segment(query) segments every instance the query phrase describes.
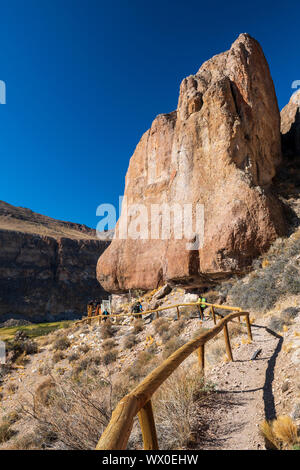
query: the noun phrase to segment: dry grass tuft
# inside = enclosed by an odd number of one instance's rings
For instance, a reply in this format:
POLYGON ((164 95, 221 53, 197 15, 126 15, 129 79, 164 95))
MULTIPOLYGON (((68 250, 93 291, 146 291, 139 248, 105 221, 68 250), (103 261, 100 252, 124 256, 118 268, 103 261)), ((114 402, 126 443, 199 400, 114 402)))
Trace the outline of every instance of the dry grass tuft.
POLYGON ((297 427, 293 420, 288 416, 283 415, 271 422, 264 421, 261 425, 260 429, 265 439, 267 448, 272 449, 293 448, 298 445, 299 445, 300 441, 298 434, 297 427))
POLYGON ((165 383, 160 387, 155 395, 153 401, 155 418, 158 431, 158 436, 162 436, 164 449, 181 449, 187 446, 192 446, 198 425, 197 420, 198 416, 197 407, 199 403, 210 390, 209 388, 205 388, 197 367, 186 366, 182 366, 173 373, 165 383))
POLYGON ((289 416, 279 416, 272 424, 274 435, 283 442, 290 445, 297 444, 295 443, 299 442, 297 432, 297 426, 289 416))

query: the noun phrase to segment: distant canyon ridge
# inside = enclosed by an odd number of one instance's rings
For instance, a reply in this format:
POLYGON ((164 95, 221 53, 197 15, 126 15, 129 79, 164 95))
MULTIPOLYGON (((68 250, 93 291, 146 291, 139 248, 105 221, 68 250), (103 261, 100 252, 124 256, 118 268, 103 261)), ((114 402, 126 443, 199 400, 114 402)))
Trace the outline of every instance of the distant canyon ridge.
POLYGON ((89 299, 107 298, 108 294, 98 283, 96 279, 96 266, 98 258, 110 244, 109 234, 103 233, 103 240, 97 239, 95 231, 83 225, 67 222, 63 222, 35 213, 28 209, 13 206, 0 200, 0 324, 9 319, 23 319, 36 321, 52 321, 79 318, 86 313, 86 305, 89 299))
MULTIPOLYGON (((189 287, 196 286, 205 286, 236 274, 244 273, 255 258, 265 252, 276 238, 288 233, 284 207, 274 191, 273 180, 282 161, 281 134, 280 130, 281 120, 275 91, 268 64, 260 44, 248 34, 241 34, 227 51, 215 56, 203 64, 197 73, 186 78, 181 83, 177 109, 171 113, 158 115, 150 128, 141 138, 130 161, 125 182, 125 194, 128 204, 142 204, 149 208, 153 204, 204 204, 204 243, 202 248, 193 251, 185 249, 187 240, 177 240, 173 233, 169 240, 136 239, 115 239, 99 259, 97 267, 97 277, 103 288, 112 293, 120 293, 133 288, 152 289, 167 281, 189 287)), ((299 108, 290 103, 283 113, 282 133, 285 148, 299 148, 299 108)), ((117 234, 127 215, 123 210, 115 230, 117 234)), ((128 224, 135 219, 133 215, 128 217, 128 224)))

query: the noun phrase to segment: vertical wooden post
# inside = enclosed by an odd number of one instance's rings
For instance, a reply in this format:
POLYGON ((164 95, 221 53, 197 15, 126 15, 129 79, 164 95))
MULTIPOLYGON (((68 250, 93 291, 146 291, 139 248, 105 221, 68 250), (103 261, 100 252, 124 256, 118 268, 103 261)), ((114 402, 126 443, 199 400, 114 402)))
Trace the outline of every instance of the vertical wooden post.
POLYGON ((201 305, 197 305, 199 313, 199 316, 202 321, 204 317, 204 315, 202 313, 200 306, 201 305))
POLYGON ((229 336, 227 322, 224 326, 224 333, 226 349, 227 355, 229 360, 233 361, 232 351, 231 348, 229 336))
POLYGON ((211 310, 214 323, 216 326, 216 317, 215 313, 214 308, 215 307, 211 306, 211 310))
POLYGON ((138 416, 141 428, 144 446, 144 450, 158 450, 158 443, 156 430, 151 401, 150 399, 143 408, 139 411, 138 416))
POLYGON ((177 306, 177 318, 179 321, 180 315, 179 306, 178 308, 177 306))
POLYGON ((248 338, 251 342, 253 339, 252 334, 250 321, 249 319, 249 315, 246 315, 245 317, 247 328, 248 334, 248 338))
POLYGON ((198 349, 198 358, 200 369, 201 375, 204 376, 205 362, 205 348, 204 350, 205 344, 202 344, 198 349))

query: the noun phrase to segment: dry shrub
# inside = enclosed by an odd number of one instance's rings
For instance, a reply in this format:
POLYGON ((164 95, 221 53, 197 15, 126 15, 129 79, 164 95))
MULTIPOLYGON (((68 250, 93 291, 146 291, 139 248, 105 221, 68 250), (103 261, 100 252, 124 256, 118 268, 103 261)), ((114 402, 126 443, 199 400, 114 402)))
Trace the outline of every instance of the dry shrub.
POLYGON ((73 362, 78 360, 79 358, 79 354, 75 352, 74 352, 70 354, 67 359, 68 359, 69 362, 73 362))
POLYGON ((224 338, 220 336, 221 337, 217 337, 213 340, 208 342, 205 346, 205 350, 206 356, 208 360, 211 365, 217 364, 224 355, 226 351, 225 343, 224 338))
POLYGON ((177 321, 173 323, 170 329, 171 335, 174 336, 179 335, 183 331, 187 324, 185 319, 182 318, 177 321))
POLYGON ((133 333, 137 334, 142 331, 143 331, 144 325, 143 320, 137 320, 135 321, 133 327, 134 325, 133 333))
POLYGON ((126 349, 130 349, 138 343, 138 340, 135 334, 130 334, 127 336, 123 339, 123 348, 126 349))
POLYGON ((50 374, 52 370, 52 363, 51 365, 49 361, 46 362, 41 364, 38 369, 38 373, 41 375, 45 375, 45 376, 50 374))
POLYGON ((13 410, 3 417, 3 422, 6 422, 10 424, 11 425, 15 423, 20 419, 20 415, 17 410, 13 410))
POLYGON ((274 433, 271 425, 268 421, 264 420, 261 424, 260 426, 260 430, 265 440, 265 444, 267 449, 270 449, 275 450, 279 448, 279 443, 274 433))
POLYGON ((228 324, 229 337, 232 338, 234 338, 240 336, 243 332, 243 327, 241 323, 235 322, 230 321, 228 324))
POLYGON ((197 337, 210 330, 207 328, 201 327, 194 331, 193 335, 193 339, 197 338, 197 337))
POLYGON ((181 449, 193 442, 193 435, 197 427, 197 406, 199 402, 208 391, 204 389, 201 377, 197 368, 181 366, 162 385, 158 390, 153 399, 155 419, 158 432, 158 436, 162 436, 161 448, 170 450, 175 449, 181 449))
POLYGON ((299 442, 297 432, 297 426, 289 416, 280 416, 272 423, 273 431, 276 437, 283 442, 291 446, 299 442))
POLYGON ((105 352, 103 356, 103 362, 105 365, 112 364, 110 363, 115 362, 118 356, 118 352, 117 349, 112 349, 112 350, 105 352))
POLYGON ((187 306, 185 307, 181 307, 180 312, 183 317, 187 318, 194 317, 194 316, 198 317, 199 313, 198 307, 196 306, 187 306))
POLYGON ((22 351, 24 352, 20 354, 15 360, 16 361, 14 361, 16 365, 24 366, 27 363, 29 359, 27 356, 27 355, 26 351, 22 351))
POLYGON ((126 370, 126 374, 135 381, 139 380, 147 375, 150 371, 152 369, 156 366, 160 359, 155 358, 154 354, 150 351, 141 351, 138 355, 136 359, 132 365, 126 370))
POLYGON ((281 316, 285 321, 289 322, 293 320, 299 315, 300 309, 295 307, 288 307, 281 312, 281 316))
POLYGON ((113 348, 117 345, 116 341, 113 339, 109 338, 107 339, 102 342, 102 348, 105 350, 103 351, 107 351, 113 348))
POLYGON ((106 323, 101 325, 100 331, 102 339, 106 339, 111 338, 115 335, 116 331, 116 328, 111 325, 111 323, 107 322, 106 323))
POLYGON ((53 354, 52 359, 52 361, 54 364, 59 362, 63 360, 65 357, 65 356, 62 351, 57 351, 53 354))
POLYGON ((184 343, 183 339, 179 337, 173 337, 167 341, 164 347, 163 354, 163 358, 165 359, 171 355, 174 352, 181 347, 184 343))
POLYGON ((162 317, 155 319, 152 323, 152 324, 154 328, 155 333, 159 333, 160 328, 162 329, 166 328, 164 329, 168 328, 169 324, 169 322, 166 318, 162 317))
POLYGON ((11 428, 11 424, 8 422, 2 422, 4 423, 0 424, 0 444, 1 444, 9 440, 14 435, 14 431, 11 428))
POLYGON ((83 344, 79 346, 80 353, 81 352, 85 354, 89 352, 90 348, 91 347, 87 344, 83 344))
POLYGON ((7 448, 9 450, 39 450, 43 448, 43 443, 38 437, 36 433, 37 432, 33 432, 17 438, 12 441, 7 448))
POLYGON ((114 393, 112 399, 112 405, 114 409, 116 405, 117 405, 119 401, 133 389, 135 385, 135 382, 130 378, 129 374, 118 374, 117 378, 114 381, 113 387, 114 393))
POLYGON ((271 422, 267 422, 266 420, 260 425, 260 429, 265 439, 266 448, 270 449, 295 448, 300 442, 296 425, 293 421, 289 416, 280 416, 271 422))
POLYGON ((39 425, 39 432, 43 439, 46 447, 51 448, 55 439, 55 447, 67 449, 78 450, 94 449, 100 436, 106 427, 110 419, 112 410, 112 386, 110 381, 103 377, 93 378, 89 375, 85 381, 78 384, 71 380, 66 380, 59 382, 55 381, 55 386, 50 401, 44 405, 42 404, 38 408, 34 405, 28 403, 21 408, 26 417, 31 416, 39 425))
POLYGON ((284 325, 285 325, 289 324, 283 319, 277 316, 273 316, 270 320, 268 324, 268 328, 276 332, 281 332, 283 329, 284 325))
POLYGON ((36 341, 29 339, 28 335, 24 331, 20 330, 17 331, 13 340, 8 346, 8 350, 11 352, 12 362, 16 362, 19 358, 20 364, 18 365, 22 365, 26 355, 34 354, 38 352, 38 346, 36 341))
POLYGON ((61 336, 56 339, 53 345, 53 349, 58 351, 59 349, 60 351, 65 350, 69 348, 71 344, 67 336, 61 336))
POLYGON ((54 380, 50 377, 49 377, 37 387, 36 391, 34 395, 34 407, 37 408, 42 405, 44 407, 49 405, 56 385, 54 380))
POLYGON ((18 387, 19 386, 15 383, 11 382, 12 383, 8 383, 8 385, 6 387, 6 391, 11 394, 13 394, 17 391, 18 387))

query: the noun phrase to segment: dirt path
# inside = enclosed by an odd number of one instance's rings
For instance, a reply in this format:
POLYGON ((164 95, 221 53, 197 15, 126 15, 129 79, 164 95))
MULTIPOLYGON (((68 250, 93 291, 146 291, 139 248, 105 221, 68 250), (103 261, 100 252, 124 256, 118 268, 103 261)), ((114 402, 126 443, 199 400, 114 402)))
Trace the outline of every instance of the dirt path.
POLYGON ((224 363, 214 368, 207 378, 217 385, 216 391, 205 405, 205 418, 208 422, 199 437, 199 445, 200 449, 244 450, 265 449, 264 441, 259 431, 259 424, 264 418, 271 419, 276 418, 276 406, 273 394, 274 370, 278 353, 280 352, 282 344, 282 338, 269 330, 265 326, 257 324, 252 326, 253 340, 252 344, 244 344, 233 350, 234 362, 224 363), (262 350, 256 359, 251 361, 252 354, 258 349, 262 350))

